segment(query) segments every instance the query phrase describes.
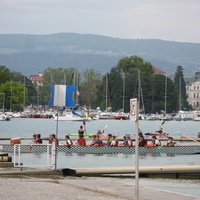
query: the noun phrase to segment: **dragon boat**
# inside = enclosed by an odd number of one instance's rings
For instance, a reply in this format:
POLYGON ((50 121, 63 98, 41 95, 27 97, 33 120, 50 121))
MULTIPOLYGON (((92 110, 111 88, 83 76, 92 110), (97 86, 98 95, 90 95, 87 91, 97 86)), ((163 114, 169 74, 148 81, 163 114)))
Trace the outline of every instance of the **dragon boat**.
MULTIPOLYGON (((73 146, 60 145, 56 147, 58 153, 59 152, 71 153, 92 154, 134 154, 135 152, 135 147, 88 147, 90 146, 85 147, 73 146)), ((166 146, 150 147, 139 147, 139 152, 140 154, 153 153, 157 153, 178 154, 200 154, 200 145, 195 145, 193 146, 178 146, 170 147, 166 146)), ((33 152, 40 153, 47 152, 49 147, 49 151, 51 152, 52 148, 51 146, 45 145, 30 145, 21 144, 20 147, 20 152, 23 153, 35 153, 33 152)), ((2 144, 0 146, 0 151, 5 152, 14 152, 14 147, 16 151, 18 151, 19 145, 13 146, 14 145, 2 144)))

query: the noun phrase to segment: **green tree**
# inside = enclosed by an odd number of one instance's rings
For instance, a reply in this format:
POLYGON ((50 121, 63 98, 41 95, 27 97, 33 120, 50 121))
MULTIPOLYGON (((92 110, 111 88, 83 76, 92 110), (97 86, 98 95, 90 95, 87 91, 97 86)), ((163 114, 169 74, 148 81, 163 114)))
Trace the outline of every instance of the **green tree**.
POLYGON ((87 69, 82 73, 83 75, 81 81, 80 79, 80 84, 79 88, 81 96, 80 95, 81 99, 80 103, 83 105, 85 105, 91 108, 98 106, 97 103, 97 93, 99 81, 102 79, 102 76, 100 72, 93 69, 87 69))
MULTIPOLYGON (((5 108, 10 110, 15 111, 23 110, 24 98, 24 85, 19 83, 19 82, 8 81, 5 83, 1 84, 0 89, 0 93, 5 93, 5 108)), ((26 87, 25 89, 25 93, 28 94, 28 91, 26 87)), ((27 99, 28 98, 24 99, 27 100, 27 99)))
POLYGON ((23 75, 19 72, 12 71, 11 73, 11 77, 12 81, 22 83, 20 84, 25 84, 25 86, 28 90, 28 94, 27 92, 25 95, 27 99, 27 105, 31 105, 32 103, 32 105, 36 104, 36 100, 37 90, 36 92, 37 87, 35 87, 31 80, 30 80, 25 76, 23 75))
POLYGON ((3 83, 7 82, 5 81, 10 81, 11 79, 10 74, 10 70, 4 66, 0 66, 0 85, 3 83))
POLYGON ((163 110, 164 112, 165 108, 165 87, 167 87, 166 96, 167 96, 166 107, 166 111, 167 113, 174 112, 176 111, 177 105, 178 93, 175 85, 171 79, 169 78, 167 78, 167 85, 165 85, 166 83, 166 76, 165 76, 161 74, 155 74, 154 77, 154 99, 155 103, 154 105, 155 110, 159 112, 159 111, 163 110))
POLYGON ((177 107, 177 110, 181 110, 186 109, 188 110, 190 107, 187 100, 188 97, 186 91, 186 84, 184 80, 183 67, 181 66, 177 66, 177 68, 174 78, 174 82, 176 86, 179 96, 179 103, 177 107))
MULTIPOLYGON (((150 111, 150 107, 151 103, 149 103, 151 100, 150 95, 152 96, 151 91, 152 93, 152 81, 153 67, 150 63, 146 62, 141 58, 137 56, 129 56, 131 57, 126 57, 119 60, 117 66, 113 67, 108 75, 108 92, 109 98, 111 103, 110 104, 113 110, 118 110, 122 108, 123 104, 122 105, 123 87, 123 76, 125 76, 125 112, 129 112, 130 108, 130 102, 129 104, 131 98, 137 98, 138 96, 138 70, 140 70, 140 76, 142 89, 143 93, 143 97, 145 104, 145 108, 150 111)), ((105 88, 106 90, 105 84, 106 76, 104 76, 103 79, 102 83, 105 86, 101 86, 102 90, 98 92, 98 97, 99 105, 105 105, 105 97, 103 100, 99 93, 101 93, 105 94, 105 88)))

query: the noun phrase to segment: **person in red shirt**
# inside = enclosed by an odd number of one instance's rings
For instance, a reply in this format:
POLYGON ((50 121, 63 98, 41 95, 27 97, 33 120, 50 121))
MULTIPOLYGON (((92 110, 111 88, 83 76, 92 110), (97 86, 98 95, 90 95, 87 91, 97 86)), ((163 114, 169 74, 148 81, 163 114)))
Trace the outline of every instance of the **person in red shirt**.
POLYGON ((83 135, 81 134, 80 133, 79 138, 77 141, 77 145, 80 146, 85 147, 86 145, 86 141, 83 135))

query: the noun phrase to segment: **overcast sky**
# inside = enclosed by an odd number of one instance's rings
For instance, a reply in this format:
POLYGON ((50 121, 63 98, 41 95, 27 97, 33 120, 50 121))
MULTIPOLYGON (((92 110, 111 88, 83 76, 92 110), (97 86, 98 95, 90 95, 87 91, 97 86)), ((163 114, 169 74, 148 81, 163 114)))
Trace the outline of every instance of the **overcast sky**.
POLYGON ((27 34, 48 34, 64 32, 71 32, 83 34, 88 33, 108 36, 129 39, 137 38, 150 39, 161 39, 174 41, 191 42, 196 42, 200 43, 200 0, 0 0, 0 34, 24 33, 27 34))

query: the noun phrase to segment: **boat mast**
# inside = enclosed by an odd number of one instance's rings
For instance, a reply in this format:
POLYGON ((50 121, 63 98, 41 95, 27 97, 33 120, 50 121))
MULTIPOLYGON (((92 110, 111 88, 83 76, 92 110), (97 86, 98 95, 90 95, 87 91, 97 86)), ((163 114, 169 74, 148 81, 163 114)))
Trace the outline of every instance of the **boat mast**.
POLYGON ((24 112, 25 110, 25 75, 24 77, 24 112))
POLYGON ((77 74, 77 87, 76 100, 76 102, 77 106, 79 102, 78 101, 79 94, 78 96, 79 90, 79 74, 78 70, 76 70, 77 74))
POLYGON ((108 74, 106 74, 106 113, 107 111, 107 105, 108 91, 108 74))
POLYGON ((4 95, 3 98, 3 107, 2 110, 3 108, 3 112, 4 114, 4 110, 5 98, 5 93, 0 93, 0 94, 4 95))
POLYGON ((181 78, 179 76, 179 112, 181 109, 181 78))
POLYGON ((124 111, 125 101, 125 71, 122 76, 123 76, 123 112, 126 112, 124 111))
POLYGON ((154 73, 153 71, 152 80, 152 111, 154 111, 154 73))
POLYGON ((167 76, 165 76, 165 113, 167 113, 167 76))
POLYGON ((11 80, 11 89, 10 102, 10 113, 12 110, 12 78, 11 80))

